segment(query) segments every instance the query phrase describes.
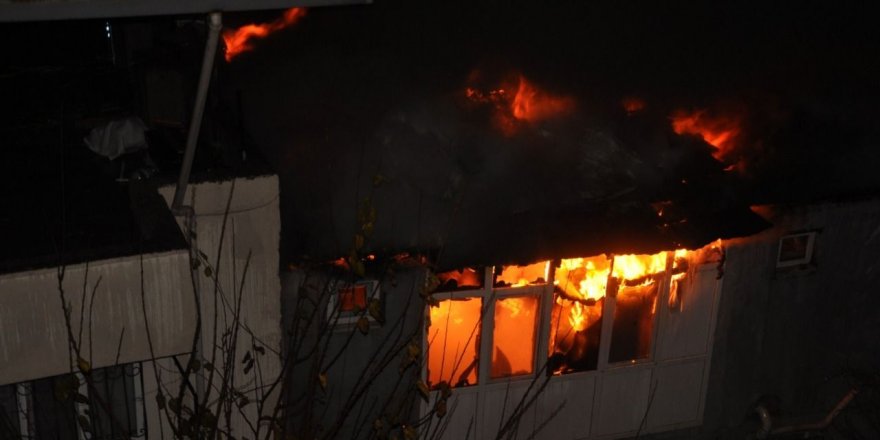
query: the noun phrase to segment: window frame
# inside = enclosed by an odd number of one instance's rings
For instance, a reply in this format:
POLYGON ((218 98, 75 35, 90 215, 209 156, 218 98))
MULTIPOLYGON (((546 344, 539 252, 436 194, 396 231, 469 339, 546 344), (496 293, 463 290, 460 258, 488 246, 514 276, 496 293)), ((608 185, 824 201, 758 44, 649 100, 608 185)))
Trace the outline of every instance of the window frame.
MULTIPOLYGON (((471 386, 456 388, 456 391, 479 392, 500 384, 504 386, 515 382, 533 380, 536 374, 542 374, 549 355, 551 315, 555 298, 554 283, 559 259, 549 260, 549 267, 546 283, 515 287, 494 287, 495 266, 482 267, 484 280, 483 287, 477 289, 457 290, 433 293, 433 297, 439 301, 457 298, 481 298, 483 302, 480 320, 480 331, 483 336, 481 340, 479 358, 486 361, 480 362, 477 375, 477 383, 471 386), (535 295, 539 298, 535 332, 536 338, 533 354, 533 369, 531 374, 527 374, 491 379, 491 362, 494 345, 494 326, 495 300, 499 298, 535 295)), ((655 311, 651 328, 651 337, 648 355, 644 358, 613 362, 609 359, 613 334, 614 316, 617 309, 617 299, 619 289, 611 293, 611 288, 618 284, 609 282, 606 286, 602 315, 602 321, 597 364, 595 370, 579 371, 564 374, 559 377, 594 375, 604 372, 639 366, 655 364, 656 360, 661 314, 667 311, 674 261, 674 252, 667 251, 665 269, 656 275, 657 290, 655 311)), ((423 347, 427 347, 428 326, 422 332, 423 347)), ((427 361, 422 369, 422 379, 427 383, 427 361)), ((429 317, 430 305, 425 306, 425 318, 429 317)), ((608 257, 613 259, 614 255, 608 257)))
POLYGON ((776 269, 786 269, 812 265, 814 260, 816 243, 818 236, 818 230, 793 232, 780 237, 777 243, 776 260, 776 269), (786 260, 782 260, 783 244, 786 240, 792 240, 805 236, 807 240, 804 256, 800 258, 786 260))
MULTIPOLYGON (((148 438, 149 433, 146 424, 146 409, 144 399, 143 372, 143 362, 133 362, 132 363, 112 365, 105 368, 133 366, 132 381, 132 390, 131 403, 134 407, 135 421, 135 431, 128 438, 135 440, 148 438)), ((19 426, 21 433, 21 438, 35 438, 36 434, 35 425, 35 413, 33 389, 33 383, 38 380, 48 379, 52 376, 45 378, 38 378, 14 384, 19 410, 19 426)), ((91 413, 90 404, 74 401, 74 416, 84 416, 88 417, 87 412, 91 413)), ((78 393, 90 399, 88 387, 81 372, 75 372, 79 383, 78 393)), ((82 427, 79 422, 75 423, 76 435, 77 440, 92 440, 94 436, 83 431, 82 427)), ((123 375, 128 374, 123 371, 123 375)))
POLYGON ((331 280, 329 284, 330 293, 326 307, 325 318, 328 323, 334 326, 334 331, 347 331, 359 321, 361 317, 366 317, 371 324, 376 322, 371 314, 366 312, 370 306, 370 302, 374 299, 382 301, 382 290, 377 279, 363 279, 358 281, 331 280), (365 309, 360 311, 344 312, 340 310, 339 299, 340 290, 347 288, 354 288, 358 286, 364 286, 365 290, 365 299, 366 305, 365 309))

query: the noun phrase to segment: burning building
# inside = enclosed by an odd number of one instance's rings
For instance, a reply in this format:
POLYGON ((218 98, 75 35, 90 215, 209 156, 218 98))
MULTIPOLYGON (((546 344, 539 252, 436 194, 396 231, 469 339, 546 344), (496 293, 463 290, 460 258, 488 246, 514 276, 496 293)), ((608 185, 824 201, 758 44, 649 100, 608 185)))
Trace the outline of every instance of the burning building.
MULTIPOLYGON (((869 432, 871 417, 852 409, 875 404, 876 344, 867 337, 878 329, 875 271, 878 209, 872 145, 844 122, 752 90, 740 96, 745 75, 722 49, 734 44, 681 17, 668 29, 656 29, 650 11, 620 11, 608 5, 525 7, 453 3, 426 10, 389 1, 370 6, 290 9, 249 15, 219 14, 196 20, 105 23, 110 57, 120 90, 133 90, 123 107, 142 118, 150 133, 137 152, 113 156, 112 184, 131 190, 100 192, 122 204, 89 216, 105 230, 81 234, 64 261, 48 259, 49 236, 29 254, 9 251, 0 280, 0 392, 4 434, 68 438, 198 436, 255 434, 300 438, 628 438, 647 434, 699 438, 826 431, 869 432), (130 209, 131 237, 106 231, 130 209), (125 407, 125 423, 115 423, 103 400, 125 407), (53 282, 52 260, 71 270, 53 282), (824 416, 838 404, 828 419, 790 420, 787 416, 824 416), (92 320, 97 333, 115 337, 92 344, 92 320), (93 242, 95 236, 129 243, 125 246, 93 242), (826 161, 830 142, 845 150, 826 161), (181 96, 196 89, 194 110, 181 96), (66 306, 64 293, 85 285, 66 306), (188 49, 207 42, 203 58, 188 49), (43 307, 59 293, 57 310, 43 307), (812 176, 836 176, 818 185, 812 176)), ((82 104, 58 125, 64 145, 98 122, 85 117, 99 111, 82 104)), ((62 195, 66 193, 71 156, 78 170, 94 169, 85 149, 60 156, 62 195)), ((67 210, 51 223, 64 233, 67 210)), ((22 123, 10 130, 36 140, 22 123)), ((21 5, 15 14, 35 14, 33 5, 21 5)), ((8 195, 22 205, 28 196, 8 195)))

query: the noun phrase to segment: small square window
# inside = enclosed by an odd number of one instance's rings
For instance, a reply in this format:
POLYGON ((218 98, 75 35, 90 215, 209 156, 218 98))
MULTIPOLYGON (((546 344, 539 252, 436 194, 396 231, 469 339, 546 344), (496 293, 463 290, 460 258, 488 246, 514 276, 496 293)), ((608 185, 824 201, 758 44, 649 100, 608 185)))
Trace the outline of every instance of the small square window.
POLYGON ((814 251, 816 231, 802 233, 792 234, 784 236, 780 239, 779 243, 776 266, 777 268, 792 267, 808 264, 812 262, 814 251))
POLYGON ((337 282, 331 289, 331 293, 327 310, 327 321, 334 322, 339 325, 355 324, 363 315, 372 320, 372 316, 368 313, 364 313, 368 306, 371 300, 380 298, 380 291, 378 287, 378 282, 373 280, 350 283, 337 282))

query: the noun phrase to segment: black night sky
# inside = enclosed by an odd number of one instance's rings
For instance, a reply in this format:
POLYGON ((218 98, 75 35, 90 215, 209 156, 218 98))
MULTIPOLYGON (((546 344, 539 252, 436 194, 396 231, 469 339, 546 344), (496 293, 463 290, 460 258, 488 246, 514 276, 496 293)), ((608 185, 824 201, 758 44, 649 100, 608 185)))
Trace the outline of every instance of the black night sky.
MULTIPOLYGON (((596 187, 596 174, 616 184, 597 192, 605 194, 637 188, 624 204, 680 195, 681 190, 667 188, 685 165, 717 173, 705 145, 694 147, 670 132, 669 117, 675 110, 700 110, 741 116, 743 134, 736 148, 748 165, 738 177, 708 177, 703 191, 686 191, 682 199, 695 206, 714 196, 715 215, 735 205, 796 202, 873 195, 880 186, 876 175, 880 80, 880 35, 869 8, 829 1, 779 2, 445 1, 376 0, 375 4, 311 9, 300 23, 257 42, 255 49, 228 63, 218 58, 196 167, 236 168, 226 163, 242 149, 262 155, 280 176, 286 254, 332 254, 346 248, 345 230, 373 177, 387 173, 393 188, 373 201, 378 205, 420 205, 416 219, 392 212, 386 233, 403 237, 384 244, 391 247, 423 246, 426 234, 442 235, 451 212, 461 208, 467 218, 487 216, 493 224, 521 215, 524 221, 565 224, 566 211, 595 201, 597 191, 578 197, 549 198, 567 184, 596 187), (549 93, 575 98, 578 122, 530 128, 533 140, 518 139, 512 144, 486 131, 454 105, 477 73, 487 87, 520 73, 549 93), (559 164, 571 158, 558 152, 580 151, 584 126, 641 156, 638 166, 615 168, 620 156, 593 162, 592 176, 559 177, 559 164), (625 97, 636 97, 646 102, 645 116, 628 119, 619 106, 625 97), (667 162, 670 152, 699 148, 704 159, 667 162), (493 201, 478 209, 480 199, 493 201)), ((111 180, 118 172, 88 155, 80 140, 97 121, 142 113, 151 92, 144 88, 144 72, 161 68, 182 78, 177 104, 181 114, 188 115, 204 39, 202 16, 0 24, 0 35, 7 44, 0 70, 4 195, 20 205, 37 199, 40 228, 56 232, 62 220, 114 224, 99 206, 107 198, 125 202, 125 191, 93 192, 59 207, 58 194, 101 180, 111 180), (106 42, 105 25, 114 28, 114 44, 106 42)), ((151 129, 151 154, 162 174, 176 176, 183 129, 151 129)), ((274 20, 280 10, 224 14, 226 27, 274 20)), ((0 221, 35 225, 7 205, 0 221)), ((461 227, 461 242, 487 231, 461 227)), ((42 247, 58 249, 59 239, 42 247)))

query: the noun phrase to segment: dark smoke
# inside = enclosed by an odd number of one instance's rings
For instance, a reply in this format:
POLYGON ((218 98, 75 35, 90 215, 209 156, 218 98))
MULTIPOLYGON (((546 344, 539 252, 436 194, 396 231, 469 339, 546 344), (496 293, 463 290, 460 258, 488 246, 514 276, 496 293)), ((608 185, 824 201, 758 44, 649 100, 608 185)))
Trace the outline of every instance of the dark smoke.
POLYGON ((871 62, 873 32, 859 11, 806 2, 796 12, 777 5, 626 5, 598 2, 440 2, 431 5, 392 1, 361 7, 313 10, 305 21, 224 68, 223 89, 241 97, 246 129, 272 160, 282 175, 285 223, 285 254, 323 259, 348 253, 360 206, 367 197, 378 212, 370 252, 442 251, 450 266, 467 260, 532 259, 537 255, 584 252, 596 248, 664 247, 682 241, 704 242, 726 233, 750 231, 749 204, 810 200, 876 190, 873 117, 878 66, 871 62), (474 70, 483 72, 487 82, 518 72, 553 93, 575 97, 579 109, 574 116, 533 126, 510 139, 499 135, 483 113, 464 110, 458 101, 474 70), (742 173, 726 173, 700 138, 672 134, 668 118, 677 108, 743 111, 745 132, 735 155, 747 164, 742 173), (675 225, 659 227, 651 203, 671 200, 675 225), (647 109, 628 117, 619 102, 629 95, 644 99, 647 109), (510 245, 511 235, 523 237, 522 245, 510 245))

